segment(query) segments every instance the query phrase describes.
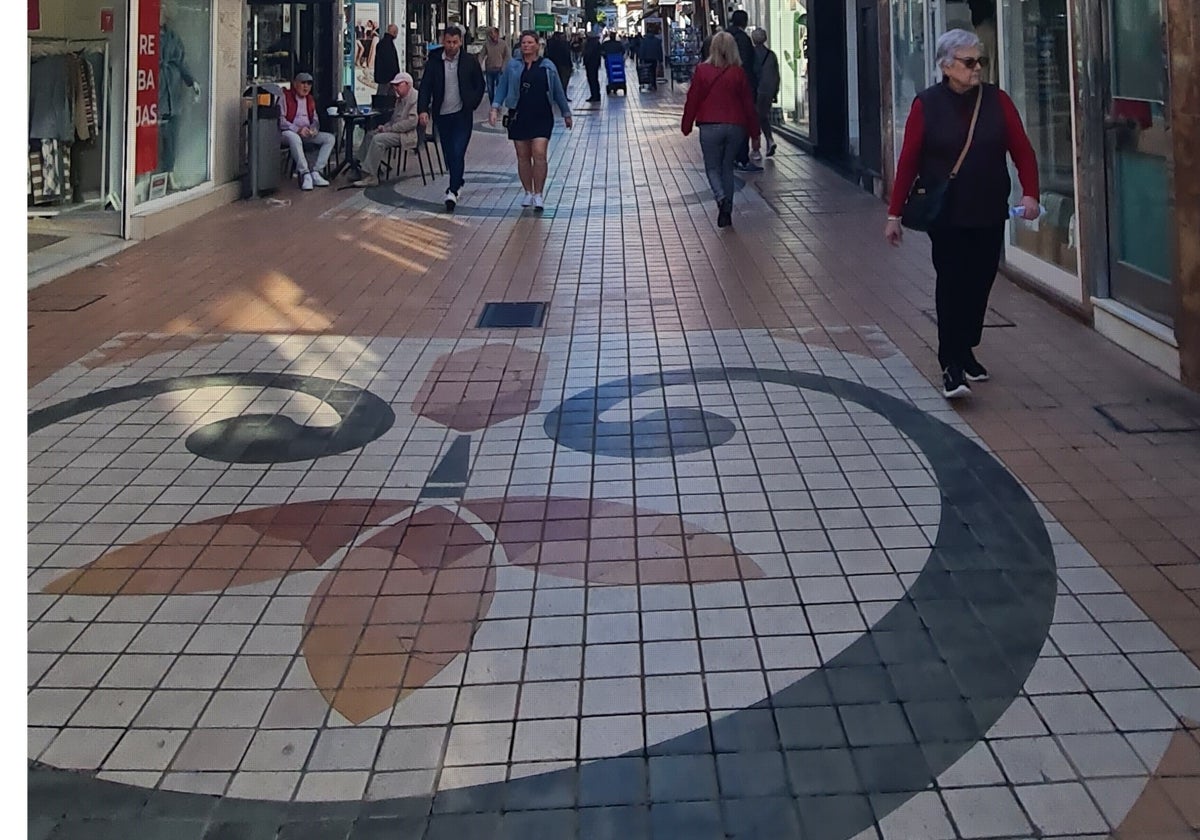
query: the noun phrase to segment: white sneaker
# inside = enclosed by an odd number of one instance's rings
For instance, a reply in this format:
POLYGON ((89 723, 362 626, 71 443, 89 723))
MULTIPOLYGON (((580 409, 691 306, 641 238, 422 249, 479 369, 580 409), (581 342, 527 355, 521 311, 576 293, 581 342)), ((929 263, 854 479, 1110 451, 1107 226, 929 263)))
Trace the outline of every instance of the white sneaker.
POLYGON ((534 197, 533 193, 523 191, 521 202, 521 207, 529 207, 533 205, 534 201, 534 197))
POLYGON ((325 187, 330 186, 330 182, 318 171, 314 170, 310 172, 313 184, 318 187, 325 187))
POLYGON ((454 192, 448 189, 445 194, 444 198, 445 208, 447 212, 452 212, 455 208, 458 201, 458 195, 454 192))
POLYGON ((762 154, 760 150, 754 150, 749 155, 750 159, 757 163, 761 163, 763 158, 762 154))
POLYGON ((534 211, 541 213, 544 209, 544 205, 542 193, 538 193, 533 196, 533 203, 534 211))
POLYGON ((304 172, 301 177, 301 182, 300 189, 304 191, 309 191, 313 190, 314 186, 313 176, 311 172, 304 172))

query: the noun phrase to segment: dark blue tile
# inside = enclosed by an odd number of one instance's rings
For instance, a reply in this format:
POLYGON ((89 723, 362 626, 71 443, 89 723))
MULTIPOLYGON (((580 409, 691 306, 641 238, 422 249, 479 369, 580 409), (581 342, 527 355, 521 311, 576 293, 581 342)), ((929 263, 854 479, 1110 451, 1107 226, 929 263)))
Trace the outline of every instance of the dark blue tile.
POLYGON ((816 796, 804 799, 799 808, 802 830, 802 836, 825 837, 852 837, 864 828, 873 824, 874 818, 869 802, 865 796, 816 796))
POLYGON ((476 814, 435 814, 429 818, 429 825, 424 840, 492 840, 499 830, 500 816, 499 812, 476 814))
POLYGON ((880 703, 895 699, 894 689, 887 672, 881 665, 826 668, 826 673, 834 703, 839 705, 849 704, 880 703))
POLYGON ((722 797, 760 797, 786 794, 789 789, 782 753, 777 751, 769 752, 756 752, 726 753, 717 755, 717 765, 722 797))
POLYGON ((279 825, 275 822, 238 822, 223 821, 210 824, 203 840, 276 840, 279 825))
POLYGON ((713 755, 653 756, 649 760, 650 794, 653 802, 699 801, 715 800, 718 795, 717 777, 713 755))
POLYGON ((799 840, 801 836, 801 827, 795 800, 788 797, 727 799, 722 802, 725 832, 729 840, 799 840))
POLYGON ((893 793, 919 791, 929 788, 933 775, 922 750, 916 744, 864 747, 853 749, 853 758, 865 790, 872 792, 893 793))
POLYGON ((904 703, 903 707, 918 741, 923 743, 940 742, 958 742, 980 738, 984 733, 961 701, 951 701, 942 700, 904 703))
POLYGON ((340 821, 320 821, 290 822, 279 827, 278 840, 346 840, 350 833, 353 823, 340 821))
POLYGON ((864 789, 857 773, 849 750, 844 749, 786 750, 785 756, 792 792, 798 796, 856 793, 864 789))
POLYGON ((732 752, 776 749, 779 744, 779 736, 772 710, 768 708, 749 708, 713 723, 711 729, 714 745, 717 752, 732 752))
POLYGON ((595 762, 583 765, 579 772, 579 804, 583 806, 604 805, 633 805, 648 802, 647 761, 636 757, 619 757, 600 762, 595 762))
POLYGON ((434 798, 432 811, 436 814, 453 814, 497 812, 503 809, 506 792, 505 785, 501 783, 438 791, 434 798))
POLYGON ((900 703, 875 703, 859 705, 842 705, 839 710, 848 741, 853 746, 867 746, 910 743, 914 742, 914 737, 900 703))
POLYGON ((425 817, 413 818, 386 816, 388 817, 364 818, 355 823, 348 840, 421 840, 426 830, 428 822, 425 817))
POLYGON ((510 781, 506 789, 506 810, 512 811, 533 810, 574 807, 578 780, 578 770, 570 768, 544 774, 510 781))
POLYGON ((787 748, 846 747, 846 738, 841 725, 841 721, 835 708, 801 707, 775 708, 774 714, 778 728, 781 746, 787 748))
POLYGON ((654 803, 651 807, 651 837, 656 840, 726 840, 720 810, 717 802, 674 802, 672 803, 654 803))
POLYGON ((579 835, 582 840, 648 840, 650 833, 649 808, 644 805, 583 808, 579 811, 579 835))
MULTIPOLYGON (((506 813, 501 820, 495 840, 573 840, 578 837, 577 828, 578 820, 575 810, 544 810, 506 813)), ((479 840, 493 840, 489 837, 479 840)))

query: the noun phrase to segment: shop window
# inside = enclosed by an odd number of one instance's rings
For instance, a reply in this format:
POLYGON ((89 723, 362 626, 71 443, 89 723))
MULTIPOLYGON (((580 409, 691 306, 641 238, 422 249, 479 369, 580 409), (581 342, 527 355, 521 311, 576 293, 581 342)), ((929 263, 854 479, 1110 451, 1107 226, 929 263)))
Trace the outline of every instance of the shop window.
POLYGON ((808 89, 808 65, 809 45, 808 8, 797 0, 785 0, 772 6, 768 45, 774 50, 779 60, 781 80, 776 117, 777 122, 804 135, 811 134, 808 89))
POLYGON ((1076 224, 1071 111, 1069 41, 1066 0, 1004 0, 1004 24, 1007 49, 1004 87, 1016 104, 1037 154, 1045 215, 1034 224, 1014 223, 1010 232, 1011 242, 1018 248, 1074 273, 1076 269, 1076 224))
POLYGON ((928 85, 927 67, 929 62, 925 48, 925 21, 926 9, 925 0, 896 0, 892 3, 893 79, 894 106, 893 111, 894 153, 898 157, 901 147, 907 118, 916 95, 928 85))
POLYGON ((142 0, 138 24, 138 74, 135 204, 139 204, 194 187, 209 180, 212 18, 210 0, 142 0), (147 84, 153 75, 153 86, 147 84))

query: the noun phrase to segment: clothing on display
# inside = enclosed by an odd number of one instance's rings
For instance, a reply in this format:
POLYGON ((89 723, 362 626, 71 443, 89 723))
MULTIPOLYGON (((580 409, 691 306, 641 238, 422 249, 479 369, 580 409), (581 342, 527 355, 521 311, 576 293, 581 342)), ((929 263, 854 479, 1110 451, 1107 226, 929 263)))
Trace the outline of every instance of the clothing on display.
POLYGON ((103 83, 106 54, 103 47, 91 46, 80 48, 66 41, 33 44, 29 80, 29 131, 28 198, 30 203, 38 205, 62 202, 72 197, 71 161, 76 142, 96 142, 102 132, 103 83))
POLYGON ((183 108, 186 90, 198 91, 198 85, 186 61, 184 45, 179 36, 167 24, 160 28, 160 60, 158 113, 159 127, 159 151, 158 170, 169 172, 174 170, 178 143, 179 121, 175 118, 183 108))

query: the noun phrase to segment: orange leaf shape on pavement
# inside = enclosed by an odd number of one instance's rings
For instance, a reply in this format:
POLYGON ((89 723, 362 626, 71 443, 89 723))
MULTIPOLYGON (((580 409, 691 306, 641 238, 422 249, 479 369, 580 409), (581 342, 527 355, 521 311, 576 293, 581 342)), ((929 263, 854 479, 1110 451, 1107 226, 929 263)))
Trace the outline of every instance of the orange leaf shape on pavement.
POLYGON ((280 578, 292 572, 316 569, 341 547, 351 543, 360 529, 378 524, 412 506, 409 501, 333 500, 279 505, 250 510, 183 525, 109 551, 90 564, 62 575, 42 589, 49 594, 110 595, 183 594, 216 591, 280 578))
POLYGON ((490 565, 491 547, 473 528, 443 507, 421 510, 406 521, 389 527, 354 549, 322 583, 310 602, 302 651, 315 684, 332 707, 355 725, 391 708, 399 700, 434 677, 459 654, 468 650, 477 627, 491 606, 496 576, 490 565))
POLYGON ((427 376, 411 408, 415 413, 462 433, 474 432, 523 415, 537 407, 541 397, 545 368, 542 354, 509 344, 488 344, 481 347, 450 353, 438 359, 427 376))
POLYGON ((465 501, 462 505, 494 529, 510 563, 601 586, 670 583, 704 583, 764 578, 764 572, 752 559, 740 554, 728 540, 692 524, 678 516, 643 510, 619 502, 558 497, 542 498, 503 498, 465 501))

